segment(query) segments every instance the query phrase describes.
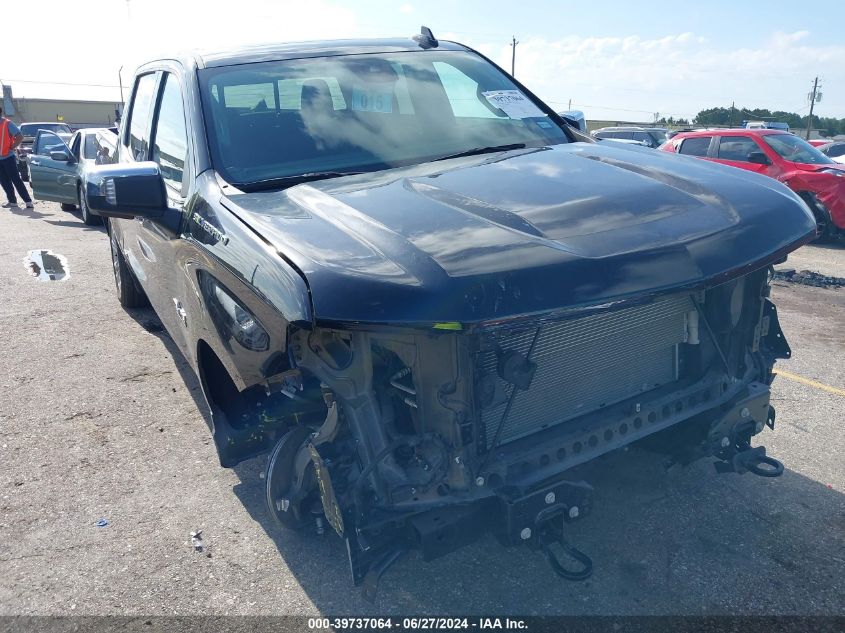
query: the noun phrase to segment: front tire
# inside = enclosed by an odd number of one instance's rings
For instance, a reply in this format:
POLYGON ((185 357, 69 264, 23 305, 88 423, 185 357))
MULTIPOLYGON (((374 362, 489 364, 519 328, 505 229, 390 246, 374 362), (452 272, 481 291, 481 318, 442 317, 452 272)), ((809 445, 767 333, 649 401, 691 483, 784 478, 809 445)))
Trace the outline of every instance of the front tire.
POLYGON ((815 241, 820 242, 825 242, 831 239, 832 233, 832 222, 828 211, 824 205, 819 202, 813 194, 805 193, 800 195, 810 208, 816 220, 817 228, 817 236, 815 241))
POLYGON ((145 307, 148 303, 148 299, 138 285, 121 252, 114 233, 110 233, 110 243, 113 268, 115 281, 119 302, 125 308, 134 308, 145 307))
POLYGON ((93 214, 88 207, 87 200, 85 196, 83 187, 80 183, 78 187, 78 194, 79 206, 81 217, 85 225, 90 226, 99 225, 103 222, 101 217, 93 214))

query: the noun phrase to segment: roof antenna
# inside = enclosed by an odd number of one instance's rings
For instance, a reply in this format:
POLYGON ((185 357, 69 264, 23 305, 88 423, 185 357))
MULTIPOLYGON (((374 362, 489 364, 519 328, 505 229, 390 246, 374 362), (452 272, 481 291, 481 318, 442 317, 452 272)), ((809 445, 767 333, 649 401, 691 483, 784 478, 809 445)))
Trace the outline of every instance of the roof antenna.
POLYGON ((417 42, 420 47, 424 49, 435 48, 439 46, 439 42, 434 36, 430 28, 426 26, 421 26, 420 34, 414 35, 412 39, 417 42))

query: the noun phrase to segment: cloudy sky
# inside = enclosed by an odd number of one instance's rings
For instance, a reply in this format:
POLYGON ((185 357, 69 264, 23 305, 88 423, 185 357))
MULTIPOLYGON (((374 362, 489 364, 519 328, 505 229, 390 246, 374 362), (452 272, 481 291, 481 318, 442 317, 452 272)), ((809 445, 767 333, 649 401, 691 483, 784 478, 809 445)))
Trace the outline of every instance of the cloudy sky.
POLYGON ((761 107, 806 113, 813 77, 820 75, 823 97, 815 112, 821 116, 845 117, 845 0, 815 0, 805 6, 783 2, 709 0, 693 2, 557 2, 549 0, 418 0, 392 2, 385 0, 236 0, 30 0, 15 15, 24 34, 6 47, 0 67, 0 81, 13 86, 15 96, 119 100, 118 73, 121 65, 124 84, 129 84, 134 66, 154 56, 192 48, 230 47, 239 43, 337 38, 406 36, 418 31, 420 23, 429 25, 438 38, 458 40, 484 53, 509 70, 512 35, 517 37, 516 77, 557 109, 578 108, 594 119, 650 120, 655 115, 692 118, 700 109, 716 106, 761 107))

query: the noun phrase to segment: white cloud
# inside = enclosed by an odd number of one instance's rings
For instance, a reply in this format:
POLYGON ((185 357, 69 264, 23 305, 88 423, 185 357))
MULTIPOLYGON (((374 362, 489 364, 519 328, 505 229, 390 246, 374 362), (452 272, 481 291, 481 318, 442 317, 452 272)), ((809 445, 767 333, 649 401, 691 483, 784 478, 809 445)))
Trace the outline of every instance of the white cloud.
MULTIPOLYGON (((717 44, 685 24, 683 31, 658 37, 637 36, 636 21, 632 21, 630 34, 614 38, 572 34, 557 39, 521 36, 516 55, 516 77, 553 106, 563 110, 570 99, 591 118, 650 119, 653 112, 691 117, 704 108, 736 102, 737 106, 760 107, 806 112, 806 95, 813 77, 821 75, 825 98, 816 110, 820 116, 845 116, 845 44, 819 44, 808 30, 773 30, 760 42, 732 47, 717 44)), ((6 55, 0 79, 81 82, 96 84, 116 84, 120 65, 127 84, 136 65, 154 56, 195 47, 227 48, 249 43, 396 35, 417 30, 408 27, 408 15, 427 11, 427 7, 406 2, 398 5, 393 18, 394 28, 374 21, 352 2, 340 6, 335 0, 240 0, 243 10, 233 9, 230 0, 86 0, 84 12, 66 12, 66 0, 31 0, 33 14, 62 14, 64 19, 38 22, 39 42, 69 42, 67 33, 90 33, 90 15, 98 15, 109 23, 109 29, 95 29, 90 36, 73 37, 71 48, 59 59, 55 47, 34 46, 24 55, 6 55)), ((57 96, 69 98, 118 98, 118 88, 42 86, 13 82, 16 96, 57 96)), ((438 37, 463 41, 489 56, 506 69, 511 69, 509 38, 477 40, 469 32, 441 33, 435 30, 438 37)), ((580 24, 582 34, 590 27, 580 24)), ((757 34, 766 26, 757 24, 757 34)))
MULTIPOLYGON (((560 39, 524 38, 517 48, 516 75, 521 82, 558 109, 565 109, 572 98, 573 105, 586 111, 588 118, 649 120, 652 113, 689 117, 708 107, 729 105, 734 100, 738 107, 764 107, 796 112, 806 105, 806 94, 815 75, 822 74, 827 92, 824 103, 816 111, 821 116, 845 116, 841 103, 845 103, 845 45, 818 45, 807 30, 788 33, 775 32, 761 45, 731 49, 719 48, 692 31, 655 38, 643 38, 637 35, 617 37, 568 36, 560 39)), ((505 69, 510 69, 511 48, 505 43, 498 45, 484 45, 478 47, 505 69)))

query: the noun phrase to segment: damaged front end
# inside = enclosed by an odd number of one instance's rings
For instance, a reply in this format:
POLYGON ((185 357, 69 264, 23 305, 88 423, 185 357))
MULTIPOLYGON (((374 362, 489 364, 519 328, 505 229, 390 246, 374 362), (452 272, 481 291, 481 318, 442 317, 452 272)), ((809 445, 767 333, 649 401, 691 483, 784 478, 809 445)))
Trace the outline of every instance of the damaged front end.
POLYGON ((320 533, 330 527, 346 541, 353 580, 372 598, 381 573, 407 549, 419 549, 426 560, 439 557, 492 531, 504 545, 526 544, 545 553, 557 574, 576 581, 590 576, 591 559, 565 541, 565 524, 589 514, 593 493, 588 483, 567 479, 567 471, 602 454, 639 440, 660 442, 679 463, 714 455, 719 470, 777 476, 783 467, 751 443, 752 436, 775 423, 769 395, 774 360, 791 355, 769 297, 769 268, 708 288, 556 314, 463 326, 457 323, 437 324, 430 328, 334 328, 292 329, 289 338, 290 369, 267 384, 278 396, 326 406, 321 424, 291 426, 272 450, 266 479, 268 507, 281 524, 293 528, 312 526, 320 533))

